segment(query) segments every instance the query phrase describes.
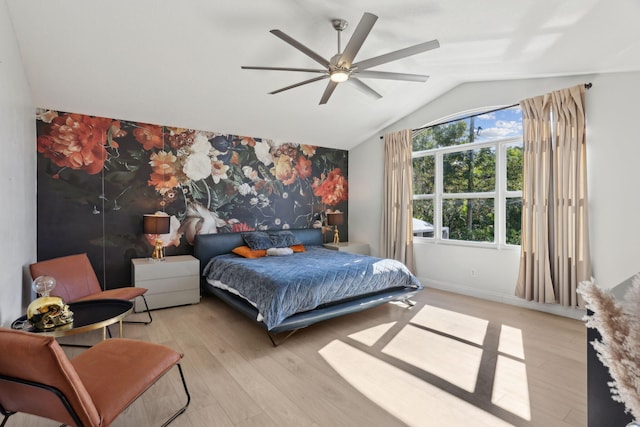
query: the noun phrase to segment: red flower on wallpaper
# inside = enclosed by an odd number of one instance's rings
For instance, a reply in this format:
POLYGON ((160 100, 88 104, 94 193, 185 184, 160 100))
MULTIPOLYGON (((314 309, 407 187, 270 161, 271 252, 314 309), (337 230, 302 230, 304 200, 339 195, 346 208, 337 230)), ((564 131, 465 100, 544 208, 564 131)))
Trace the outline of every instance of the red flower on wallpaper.
POLYGON ((308 178, 312 173, 312 162, 302 155, 298 157, 298 159, 295 168, 299 177, 303 178, 308 178))
POLYGON ((256 229, 252 227, 243 222, 230 221, 231 225, 231 232, 236 232, 253 231, 256 229))
POLYGON ((321 197, 323 204, 334 206, 343 201, 348 201, 348 182, 342 174, 340 168, 334 168, 325 179, 321 180, 317 178, 314 178, 314 182, 312 186, 314 195, 321 197))
POLYGON ((163 135, 163 131, 161 126, 138 123, 138 127, 132 132, 136 140, 142 144, 144 149, 148 151, 154 148, 162 150, 164 147, 163 135))
MULTIPOLYGON (((105 146, 111 137, 124 136, 125 132, 121 131, 119 122, 104 118, 98 118, 77 114, 66 114, 52 120, 48 135, 42 135, 37 138, 37 148, 39 153, 52 160, 56 165, 77 170, 82 170, 89 174, 96 174, 101 171, 107 158, 107 153, 105 146)), ((114 147, 118 145, 113 143, 114 147)))

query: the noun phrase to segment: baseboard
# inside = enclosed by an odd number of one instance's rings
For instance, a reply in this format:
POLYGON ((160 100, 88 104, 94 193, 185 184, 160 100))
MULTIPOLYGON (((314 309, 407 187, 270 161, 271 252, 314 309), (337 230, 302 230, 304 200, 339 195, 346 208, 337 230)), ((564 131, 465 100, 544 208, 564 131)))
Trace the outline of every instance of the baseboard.
POLYGON ((492 301, 544 312, 574 319, 581 320, 586 315, 586 310, 575 309, 553 304, 545 304, 526 301, 515 296, 507 295, 489 291, 446 282, 436 281, 430 279, 418 278, 425 287, 437 289, 474 297, 492 301))

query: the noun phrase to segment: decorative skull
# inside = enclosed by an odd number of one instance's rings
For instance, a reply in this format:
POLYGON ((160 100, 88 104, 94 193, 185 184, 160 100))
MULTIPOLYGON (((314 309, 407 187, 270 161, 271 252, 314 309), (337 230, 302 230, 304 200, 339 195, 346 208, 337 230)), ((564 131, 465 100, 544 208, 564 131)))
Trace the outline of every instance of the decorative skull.
POLYGON ((29 304, 27 312, 28 321, 38 330, 43 331, 49 330, 58 326, 69 324, 73 322, 73 313, 60 297, 50 296, 44 296, 36 299, 29 304))

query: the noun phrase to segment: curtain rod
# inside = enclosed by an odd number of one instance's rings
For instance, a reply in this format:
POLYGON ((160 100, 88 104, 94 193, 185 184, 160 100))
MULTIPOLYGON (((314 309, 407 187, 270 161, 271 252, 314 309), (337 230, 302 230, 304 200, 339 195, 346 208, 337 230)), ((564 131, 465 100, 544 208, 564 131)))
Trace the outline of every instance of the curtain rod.
MULTIPOLYGON (((462 120, 480 115, 489 113, 497 111, 504 109, 511 108, 521 104, 517 103, 511 105, 502 107, 492 110, 459 118, 454 119, 444 122, 426 126, 420 128, 412 129, 412 133, 420 131, 430 127, 448 124, 462 120)), ((589 90, 594 85, 590 82, 584 84, 585 89, 589 90)), ((380 136, 380 140, 384 138, 384 136, 380 136)))

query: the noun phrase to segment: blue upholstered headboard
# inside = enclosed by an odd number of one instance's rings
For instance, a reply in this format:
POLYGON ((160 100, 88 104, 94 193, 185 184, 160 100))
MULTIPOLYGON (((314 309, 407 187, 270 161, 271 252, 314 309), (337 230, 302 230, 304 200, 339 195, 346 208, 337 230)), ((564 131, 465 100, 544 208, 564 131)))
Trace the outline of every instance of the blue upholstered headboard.
MULTIPOLYGON (((230 253, 233 248, 244 245, 245 243, 240 232, 234 233, 200 234, 195 236, 194 249, 194 256, 200 260, 201 271, 213 256, 230 253)), ((323 241, 322 229, 313 229, 293 229, 289 230, 295 235, 300 243, 307 246, 316 245, 322 245, 323 241)))

